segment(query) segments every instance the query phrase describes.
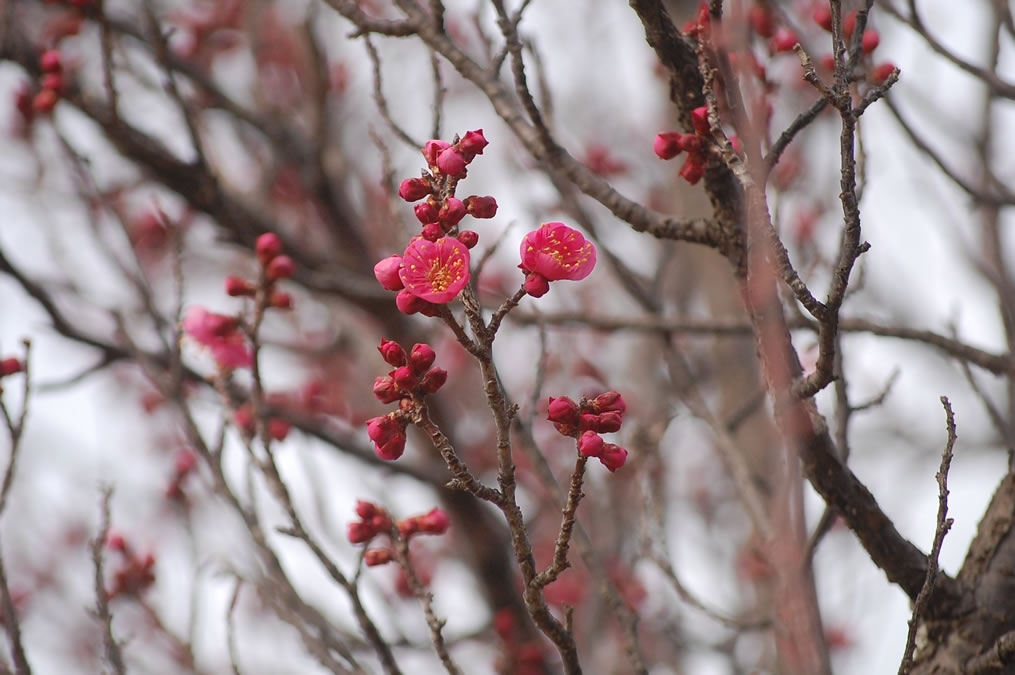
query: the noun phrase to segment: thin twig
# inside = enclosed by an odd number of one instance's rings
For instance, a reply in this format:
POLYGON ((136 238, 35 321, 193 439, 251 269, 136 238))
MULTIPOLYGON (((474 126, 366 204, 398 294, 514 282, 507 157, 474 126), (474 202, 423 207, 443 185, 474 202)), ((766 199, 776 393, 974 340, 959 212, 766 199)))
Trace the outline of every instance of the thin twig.
POLYGON ((947 500, 949 493, 947 486, 947 479, 953 455, 953 448, 957 438, 954 416, 950 401, 944 395, 940 399, 945 411, 947 438, 939 469, 936 475, 938 486, 938 508, 935 533, 928 561, 926 579, 915 601, 903 657, 897 675, 906 675, 913 665, 912 661, 916 645, 916 635, 920 620, 937 579, 938 560, 944 537, 950 529, 954 520, 947 517, 947 500))
POLYGON ((103 569, 103 553, 110 526, 110 503, 113 491, 111 487, 104 487, 102 491, 102 497, 100 511, 100 525, 98 533, 91 543, 91 555, 95 573, 94 580, 94 590, 96 597, 96 616, 102 624, 103 640, 106 661, 117 675, 123 675, 126 671, 120 645, 112 634, 112 616, 109 607, 103 569))

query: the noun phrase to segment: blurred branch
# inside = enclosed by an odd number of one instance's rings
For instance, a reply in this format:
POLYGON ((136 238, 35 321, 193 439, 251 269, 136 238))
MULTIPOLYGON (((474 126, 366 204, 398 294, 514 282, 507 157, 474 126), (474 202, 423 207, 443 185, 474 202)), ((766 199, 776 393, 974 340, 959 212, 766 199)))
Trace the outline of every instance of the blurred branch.
MULTIPOLYGON (((687 319, 645 316, 641 317, 604 317, 580 313, 556 312, 536 315, 523 311, 513 313, 511 319, 523 325, 542 324, 548 326, 569 326, 607 332, 620 331, 657 332, 710 337, 750 337, 753 333, 750 324, 737 320, 687 319)), ((997 375, 1015 374, 1015 367, 1010 356, 988 352, 932 331, 885 325, 872 320, 853 318, 841 318, 837 329, 847 333, 864 333, 922 343, 936 348, 948 356, 971 363, 997 375)), ((789 318, 788 325, 790 329, 817 331, 816 321, 789 318)))

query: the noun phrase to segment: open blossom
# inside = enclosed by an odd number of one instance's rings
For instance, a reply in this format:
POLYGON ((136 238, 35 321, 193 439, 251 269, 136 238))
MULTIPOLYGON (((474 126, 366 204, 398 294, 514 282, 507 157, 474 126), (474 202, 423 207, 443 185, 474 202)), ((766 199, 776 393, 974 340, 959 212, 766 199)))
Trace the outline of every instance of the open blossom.
POLYGON ((582 280, 591 273, 596 263, 596 249, 580 232, 559 222, 549 222, 524 236, 520 249, 522 265, 525 270, 538 274, 548 281, 569 280, 582 280))
POLYGON ((202 345, 208 348, 220 366, 224 368, 248 367, 252 365, 252 353, 236 322, 235 318, 210 312, 199 306, 191 306, 183 320, 182 327, 185 333, 202 345))
POLYGON ((470 273, 469 268, 470 257, 468 249, 456 239, 451 237, 444 237, 432 242, 422 238, 413 240, 404 253, 399 275, 406 289, 415 296, 433 304, 444 304, 455 298, 469 280, 470 273))

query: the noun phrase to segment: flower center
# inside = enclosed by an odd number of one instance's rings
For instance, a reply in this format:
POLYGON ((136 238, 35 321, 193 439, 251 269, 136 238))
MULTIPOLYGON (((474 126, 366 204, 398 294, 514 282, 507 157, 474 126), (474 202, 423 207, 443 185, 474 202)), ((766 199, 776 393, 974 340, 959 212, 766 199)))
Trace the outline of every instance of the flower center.
POLYGON ((443 264, 439 261, 434 261, 427 272, 426 278, 434 290, 438 292, 443 292, 453 283, 461 279, 462 275, 462 261, 459 257, 447 263, 443 264))

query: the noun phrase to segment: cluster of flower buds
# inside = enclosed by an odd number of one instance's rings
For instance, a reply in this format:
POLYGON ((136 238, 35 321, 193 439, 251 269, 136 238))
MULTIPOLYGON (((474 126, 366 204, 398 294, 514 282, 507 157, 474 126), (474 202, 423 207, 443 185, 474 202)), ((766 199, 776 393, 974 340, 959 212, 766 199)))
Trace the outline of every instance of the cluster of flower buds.
MULTIPOLYGON (((295 270, 295 264, 290 257, 282 253, 283 247, 280 237, 273 233, 263 233, 256 241, 255 251, 262 268, 262 276, 267 295, 267 306, 282 309, 291 309, 293 305, 292 297, 288 293, 277 291, 274 286, 277 281, 291 277, 295 270)), ((230 275, 225 280, 225 290, 228 295, 234 297, 255 297, 258 289, 258 285, 242 278, 230 275)))
POLYGON ((347 537, 351 544, 359 544, 368 542, 380 534, 389 534, 392 526, 392 521, 386 510, 370 502, 358 500, 356 506, 356 512, 361 520, 347 524, 347 537))
POLYGON ((672 159, 683 152, 687 152, 687 157, 678 175, 692 185, 698 183, 704 175, 704 169, 706 158, 706 153, 711 143, 709 123, 707 117, 707 107, 702 106, 692 110, 691 117, 694 133, 665 132, 657 135, 653 145, 654 152, 660 159, 667 160, 672 159))
MULTIPOLYGON (((360 520, 349 524, 347 528, 347 537, 352 544, 368 543, 378 536, 392 534, 392 521, 386 509, 360 499, 355 507, 360 520)), ((447 532, 450 522, 446 513, 441 508, 435 508, 427 513, 398 521, 394 524, 402 538, 406 539, 417 534, 441 535, 447 532)), ((389 547, 368 549, 363 553, 366 566, 382 565, 395 559, 394 553, 389 547)))
POLYGON ((549 282, 563 280, 581 280, 587 277, 594 269, 597 259, 597 252, 594 245, 585 239, 580 232, 559 222, 549 222, 541 225, 538 229, 526 234, 521 243, 520 250, 521 263, 519 267, 525 275, 524 286, 526 292, 533 297, 541 297, 549 291, 549 282))
POLYGON ((435 507, 429 512, 402 520, 396 523, 400 534, 404 539, 416 534, 441 535, 447 532, 450 522, 448 515, 441 509, 435 507))
POLYGON ((394 255, 379 262, 375 267, 375 276, 385 289, 398 292, 396 303, 400 311, 407 314, 421 313, 432 317, 437 306, 452 301, 469 281, 469 252, 478 242, 478 234, 470 230, 458 230, 459 224, 466 215, 479 219, 493 218, 498 210, 494 197, 472 195, 462 200, 454 196, 458 182, 466 176, 467 167, 488 144, 481 129, 467 132, 453 143, 429 139, 421 150, 429 168, 418 178, 407 178, 401 182, 398 193, 408 203, 418 202, 414 207, 414 213, 421 226, 421 233, 413 237, 403 255, 394 255))
POLYGON ((424 395, 436 393, 447 381, 447 370, 433 366, 436 356, 432 347, 426 344, 415 344, 408 354, 398 342, 382 339, 378 349, 383 359, 394 368, 387 375, 376 378, 373 388, 374 396, 384 404, 399 402, 400 410, 367 421, 368 433, 375 446, 378 456, 386 460, 397 460, 404 451, 406 439, 405 430, 407 423, 405 413, 424 395))
POLYGON ((23 121, 25 129, 29 126, 36 114, 46 115, 52 111, 64 92, 65 86, 61 51, 54 49, 49 49, 41 54, 39 63, 42 76, 39 89, 35 90, 33 86, 25 82, 15 93, 15 106, 23 121))
POLYGON ((401 410, 378 417, 372 418, 367 421, 368 436, 375 445, 375 453, 382 459, 388 461, 397 460, 404 452, 407 439, 406 434, 407 420, 401 410))
POLYGON ((605 442, 599 434, 616 432, 620 430, 627 404, 617 391, 608 391, 592 399, 582 398, 579 404, 568 397, 550 397, 547 418, 560 434, 577 439, 579 452, 586 457, 595 457, 612 472, 624 465, 628 454, 627 450, 614 444, 605 442))
POLYGON ((106 538, 106 546, 111 550, 121 553, 123 557, 122 563, 113 576, 113 584, 106 596, 111 599, 122 595, 136 595, 151 586, 155 580, 154 568, 155 560, 154 556, 150 553, 142 555, 130 547, 122 535, 111 531, 106 538))

